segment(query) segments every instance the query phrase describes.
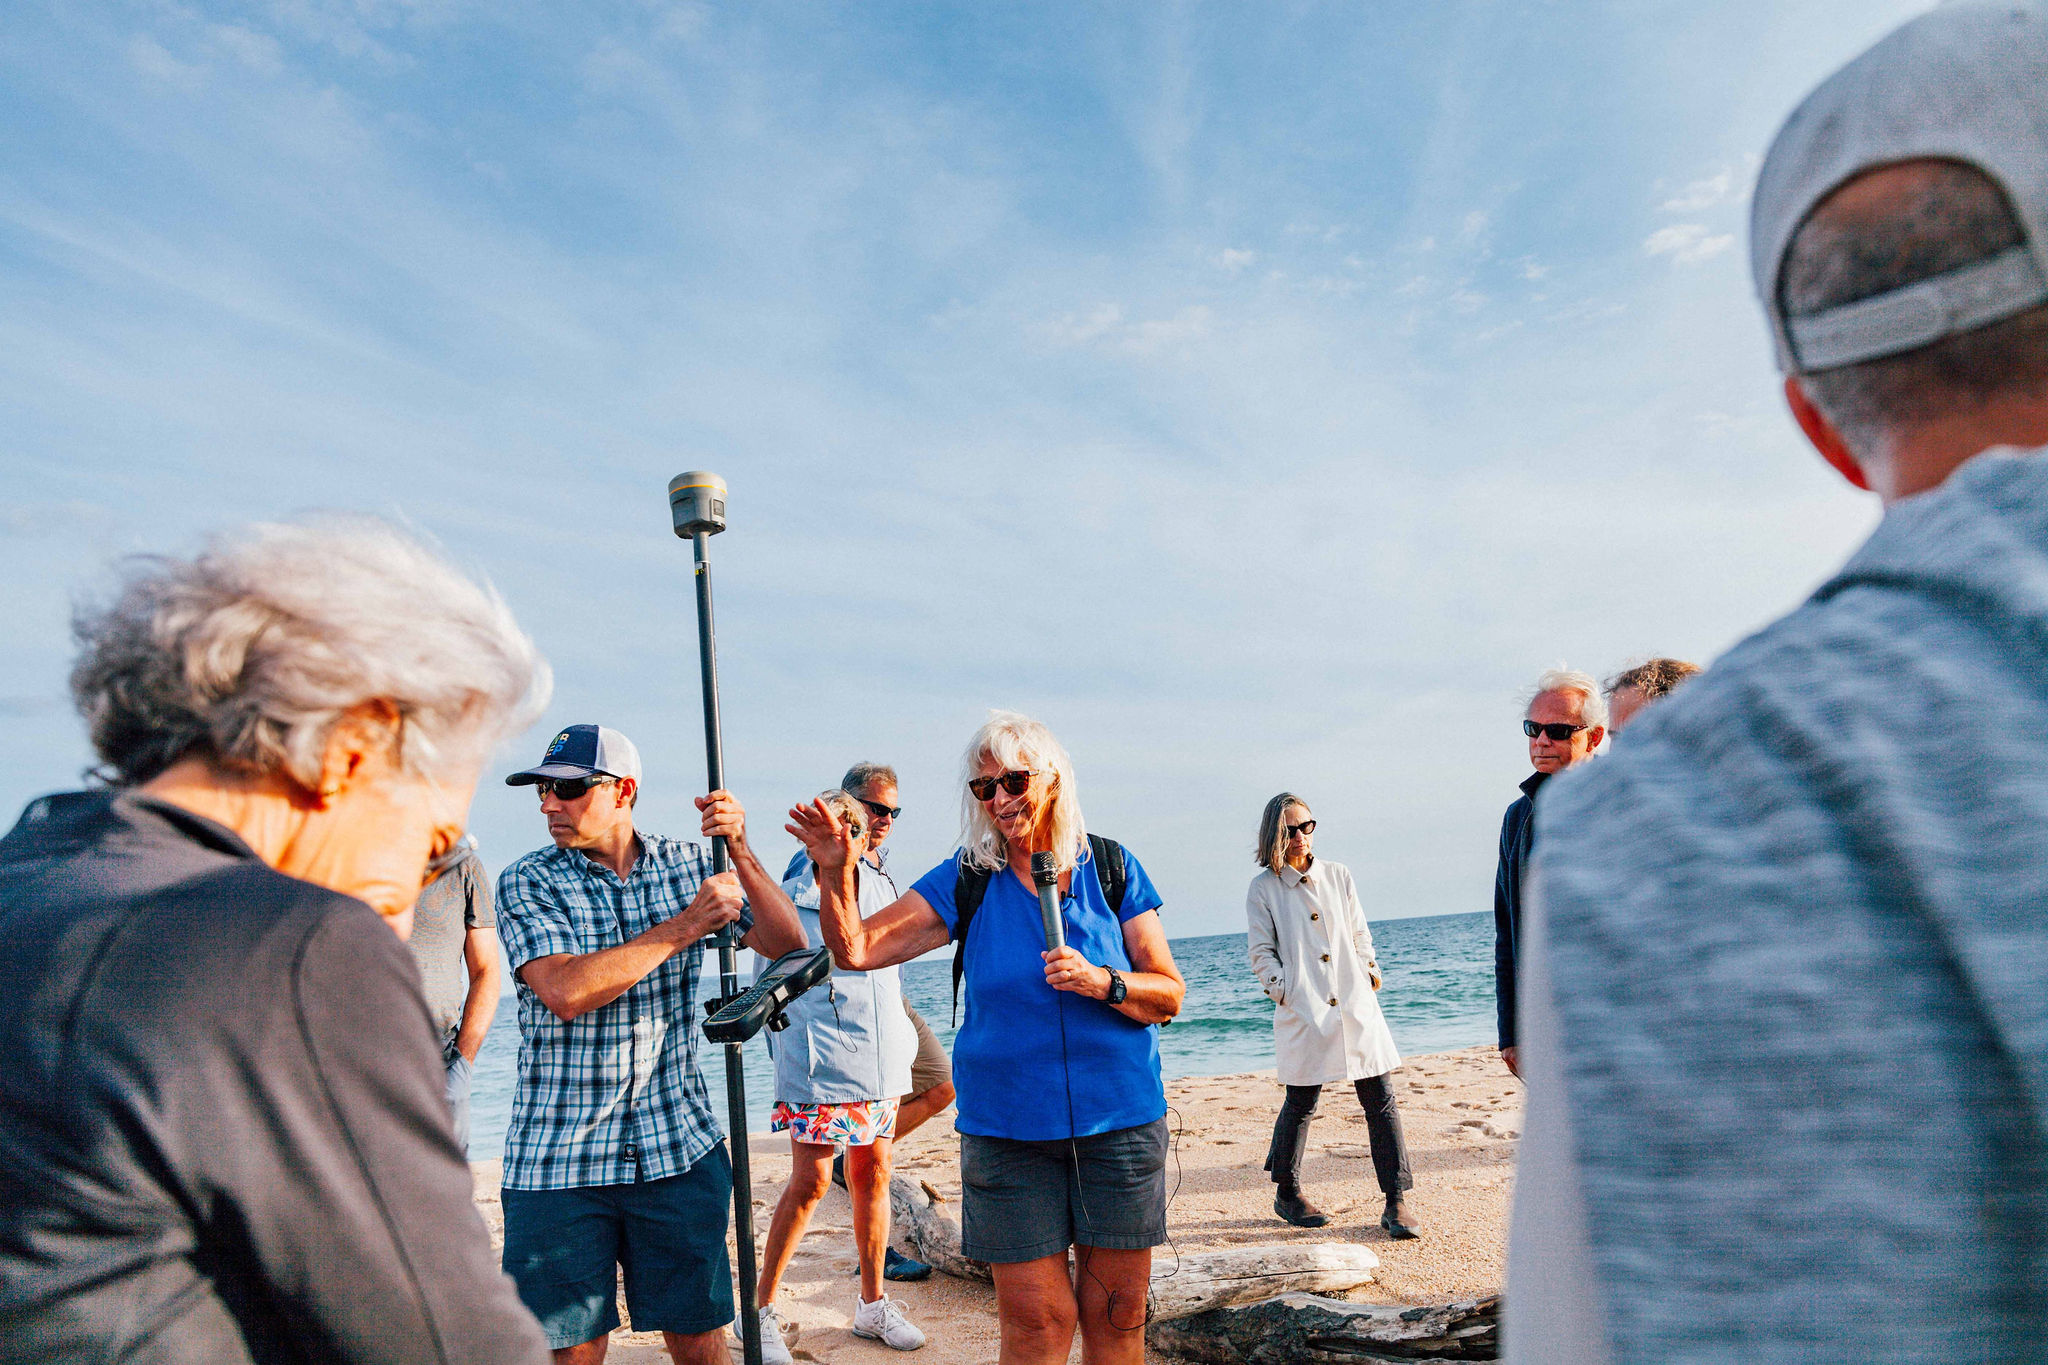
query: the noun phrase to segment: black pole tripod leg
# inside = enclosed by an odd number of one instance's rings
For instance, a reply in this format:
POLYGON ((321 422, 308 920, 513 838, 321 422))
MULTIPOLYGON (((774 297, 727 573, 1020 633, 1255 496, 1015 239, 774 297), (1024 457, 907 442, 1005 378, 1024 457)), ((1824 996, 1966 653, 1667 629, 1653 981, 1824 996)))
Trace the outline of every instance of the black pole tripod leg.
MULTIPOLYGON (((756 1251, 753 1234, 750 1166, 742 1045, 728 1044, 724 1046, 727 1094, 729 1147, 733 1179, 734 1234, 738 1255, 739 1322, 745 1365, 762 1365, 762 1345, 756 1299, 756 1251)), ((709 789, 718 791, 724 787, 721 727, 707 534, 699 530, 692 537, 709 789)), ((718 934, 721 992, 728 999, 740 991, 737 972, 737 926, 718 934)), ((712 850, 713 873, 728 871, 729 857, 724 838, 714 838, 712 850)))

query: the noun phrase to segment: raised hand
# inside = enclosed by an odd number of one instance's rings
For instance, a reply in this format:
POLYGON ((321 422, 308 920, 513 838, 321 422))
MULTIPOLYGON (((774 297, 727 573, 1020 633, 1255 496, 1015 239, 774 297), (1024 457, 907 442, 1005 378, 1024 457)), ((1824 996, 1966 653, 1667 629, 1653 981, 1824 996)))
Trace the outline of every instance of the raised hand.
POLYGON ((842 870, 853 857, 854 837, 839 816, 820 801, 815 800, 792 807, 789 813, 791 823, 784 828, 803 843, 809 856, 822 872, 842 870))

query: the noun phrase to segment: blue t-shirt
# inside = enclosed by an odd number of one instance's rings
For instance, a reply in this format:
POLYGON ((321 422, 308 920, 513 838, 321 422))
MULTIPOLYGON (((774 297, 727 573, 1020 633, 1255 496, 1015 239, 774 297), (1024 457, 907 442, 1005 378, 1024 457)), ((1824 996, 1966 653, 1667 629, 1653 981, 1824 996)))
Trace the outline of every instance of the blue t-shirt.
MULTIPOLYGON (((1019 1140, 1055 1140, 1096 1134, 1154 1122, 1166 1114, 1156 1027, 1137 1023, 1102 1001, 1054 989, 1044 981, 1044 938, 1036 893, 1007 867, 995 873, 970 923, 963 975, 966 1014, 952 1050, 960 1132, 1019 1140)), ((1091 963, 1132 971, 1121 923, 1161 907, 1161 898, 1136 858, 1125 852, 1127 882, 1121 912, 1110 911, 1092 862, 1077 867, 1062 907, 1067 943, 1091 963)), ((959 852, 916 882, 914 889, 955 933, 959 852)))

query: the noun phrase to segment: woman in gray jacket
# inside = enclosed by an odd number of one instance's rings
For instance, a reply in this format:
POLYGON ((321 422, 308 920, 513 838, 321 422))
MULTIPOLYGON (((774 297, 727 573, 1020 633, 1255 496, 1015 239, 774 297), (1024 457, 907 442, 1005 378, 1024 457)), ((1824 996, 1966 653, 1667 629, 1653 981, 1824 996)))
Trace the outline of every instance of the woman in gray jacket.
MULTIPOLYGON (((767 1035, 777 1074, 772 1131, 790 1131, 793 1173, 772 1218, 757 1285, 764 1365, 785 1365, 792 1361, 774 1304, 782 1276, 816 1206, 829 1187, 835 1147, 843 1145, 859 1262, 860 1294, 853 1317, 852 1332, 900 1350, 916 1350, 926 1339, 882 1289, 885 1252, 889 1243, 891 1154, 899 1097, 909 1092, 918 1038, 903 1006, 899 968, 893 966, 863 971, 839 969, 788 1007, 789 1028, 767 1035)), ((803 871, 784 882, 812 948, 825 946, 819 923, 819 891, 808 859, 803 871)), ((856 862, 866 850, 868 814, 860 800, 834 789, 819 797, 849 828, 856 862)), ((894 897, 880 877, 859 876, 860 908, 872 914, 894 897)))

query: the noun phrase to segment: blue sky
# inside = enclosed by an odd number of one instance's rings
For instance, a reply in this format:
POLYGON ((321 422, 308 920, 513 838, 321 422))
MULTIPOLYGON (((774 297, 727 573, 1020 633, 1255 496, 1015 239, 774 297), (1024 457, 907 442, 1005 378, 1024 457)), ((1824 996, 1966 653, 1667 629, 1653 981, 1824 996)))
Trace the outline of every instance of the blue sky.
MULTIPOLYGON (((1075 755, 1091 825, 1130 844, 1164 891, 1174 934, 1237 931, 1259 807, 1282 787, 1310 796, 1324 854, 1352 865, 1373 917, 1486 909, 1500 813, 1525 771, 1519 690, 1558 661, 1603 673, 1657 652, 1707 659, 1798 600, 1870 529, 1876 509, 1827 475, 1784 417, 1744 263, 1747 187, 1775 124, 1817 79, 1920 6, 1885 2, 1027 6, 552 4, 413 0, 25 3, 0 28, 0 540, 11 666, 0 680, 0 806, 73 782, 88 757, 63 691, 70 605, 121 552, 190 548, 208 527, 332 506, 401 515, 498 583, 558 669, 557 703, 502 764, 522 766, 560 723, 600 719, 634 736, 650 766, 645 824, 680 833, 702 774, 687 551, 666 529, 666 478, 709 467, 730 481, 732 530, 714 542, 730 777, 779 860, 779 811, 865 756, 904 771, 901 857, 921 871, 953 846, 960 748, 989 706, 1016 706, 1053 724, 1075 755)), ((541 840, 530 797, 487 782, 473 817, 494 866, 541 840)))

